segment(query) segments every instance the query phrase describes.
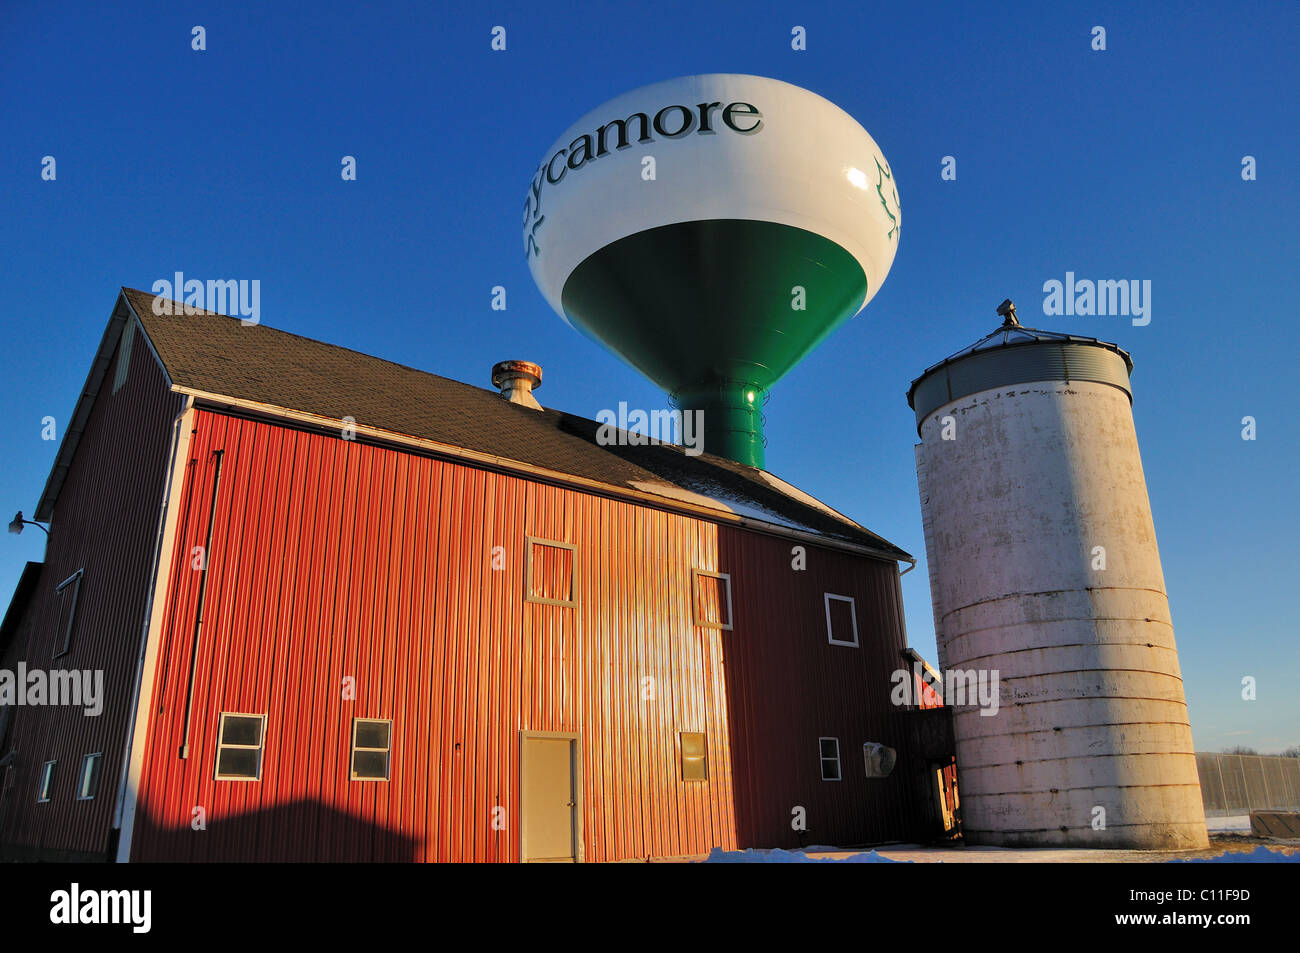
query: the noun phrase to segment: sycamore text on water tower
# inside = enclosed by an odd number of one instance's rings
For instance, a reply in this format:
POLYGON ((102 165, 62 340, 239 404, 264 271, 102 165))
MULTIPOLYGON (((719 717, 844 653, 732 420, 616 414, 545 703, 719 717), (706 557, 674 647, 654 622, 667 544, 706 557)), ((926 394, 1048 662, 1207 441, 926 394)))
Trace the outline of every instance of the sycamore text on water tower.
POLYGON ((762 129, 763 115, 753 104, 735 101, 724 106, 721 102, 698 103, 695 108, 677 104, 662 107, 651 119, 646 112, 636 112, 623 119, 615 119, 598 127, 595 133, 579 135, 566 147, 560 149, 538 167, 531 183, 524 210, 526 257, 540 253, 535 234, 545 219, 540 210, 543 184, 558 185, 569 170, 579 170, 586 164, 610 154, 610 130, 616 130, 615 152, 631 147, 628 128, 635 121, 639 127, 638 143, 653 142, 655 135, 676 140, 692 133, 712 135, 717 133, 714 112, 719 111, 722 125, 741 135, 752 135, 762 129))

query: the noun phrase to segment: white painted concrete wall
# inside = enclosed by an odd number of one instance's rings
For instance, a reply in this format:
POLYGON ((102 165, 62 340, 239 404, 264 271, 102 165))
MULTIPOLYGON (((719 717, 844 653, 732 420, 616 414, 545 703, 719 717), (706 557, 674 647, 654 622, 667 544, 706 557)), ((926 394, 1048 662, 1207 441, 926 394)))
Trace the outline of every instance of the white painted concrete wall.
POLYGON ((1117 848, 1191 848, 1207 844, 1199 784, 1170 614, 1128 396, 1115 386, 1086 382, 1042 382, 991 389, 946 404, 924 421, 916 456, 941 669, 997 670, 1001 702, 997 715, 983 715, 973 704, 955 710, 956 755, 964 833, 971 843, 1010 846, 1066 845, 1117 848), (1105 570, 1094 568, 1094 546, 1105 548, 1105 570), (955 440, 940 438, 947 416, 953 417, 955 440), (1096 807, 1104 808, 1104 829, 1094 827, 1096 807))

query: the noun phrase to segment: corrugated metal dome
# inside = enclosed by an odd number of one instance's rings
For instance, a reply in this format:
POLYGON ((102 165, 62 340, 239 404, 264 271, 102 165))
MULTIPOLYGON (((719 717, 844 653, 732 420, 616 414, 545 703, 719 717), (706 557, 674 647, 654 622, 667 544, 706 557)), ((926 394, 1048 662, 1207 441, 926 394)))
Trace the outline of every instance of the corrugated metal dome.
POLYGON ((1017 320, 1014 304, 1007 300, 998 307, 998 314, 1004 316, 1004 323, 992 332, 927 369, 910 385, 907 400, 916 413, 918 433, 925 418, 936 409, 952 401, 995 387, 1038 381, 1092 381, 1111 384, 1121 389, 1132 398, 1129 380, 1133 367, 1131 356, 1117 345, 1094 338, 1025 327, 1017 320))

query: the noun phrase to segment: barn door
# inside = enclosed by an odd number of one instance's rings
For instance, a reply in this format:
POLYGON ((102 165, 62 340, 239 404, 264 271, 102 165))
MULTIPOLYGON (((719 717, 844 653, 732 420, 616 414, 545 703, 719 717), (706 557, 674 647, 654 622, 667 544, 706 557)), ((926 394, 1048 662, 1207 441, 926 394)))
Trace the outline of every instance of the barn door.
POLYGON ((575 862, 581 860, 580 808, 581 770, 578 735, 564 733, 531 732, 523 734, 521 752, 521 860, 525 862, 575 862))

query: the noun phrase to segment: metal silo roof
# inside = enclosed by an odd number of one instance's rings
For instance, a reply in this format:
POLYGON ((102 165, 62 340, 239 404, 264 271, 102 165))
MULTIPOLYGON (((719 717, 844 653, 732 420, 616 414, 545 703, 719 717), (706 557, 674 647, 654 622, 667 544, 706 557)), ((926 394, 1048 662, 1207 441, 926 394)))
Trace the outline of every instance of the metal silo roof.
POLYGON ((1132 398, 1128 380, 1134 366, 1130 355, 1117 345, 1096 338, 1025 327, 1016 318, 1014 306, 1007 300, 998 311, 1006 316, 1003 324, 992 332, 928 368, 912 382, 907 395, 909 404, 916 412, 918 429, 929 414, 945 404, 980 391, 1005 385, 1052 380, 1068 381, 1075 380, 1105 383, 1121 388, 1132 398))

